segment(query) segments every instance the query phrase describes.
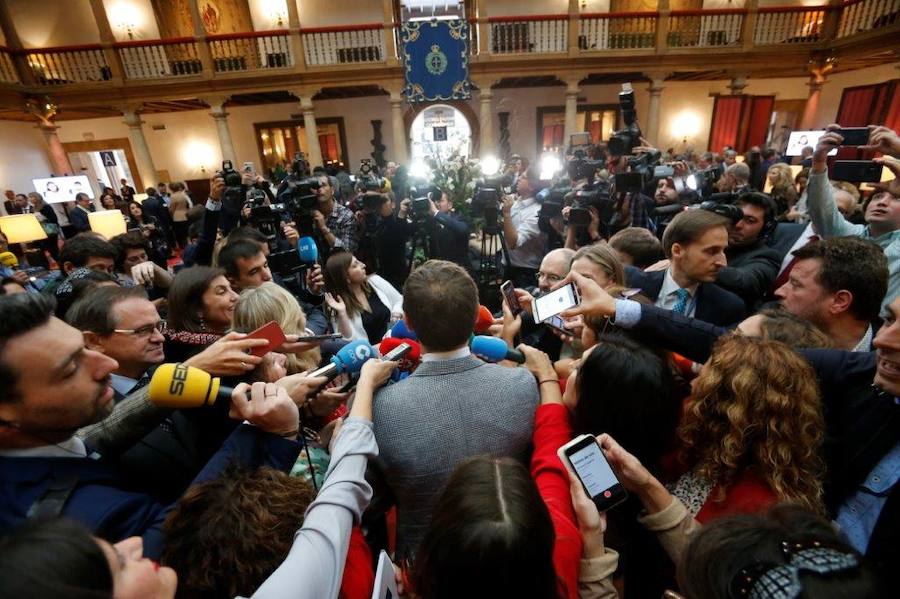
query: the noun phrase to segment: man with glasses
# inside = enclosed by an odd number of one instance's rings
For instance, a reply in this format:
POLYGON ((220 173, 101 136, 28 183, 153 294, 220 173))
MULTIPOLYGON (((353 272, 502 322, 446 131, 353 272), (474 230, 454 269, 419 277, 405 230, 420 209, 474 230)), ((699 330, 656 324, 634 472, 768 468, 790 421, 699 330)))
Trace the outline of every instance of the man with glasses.
POLYGON ((548 292, 558 283, 566 277, 570 269, 571 263, 575 254, 573 250, 565 248, 561 248, 550 251, 546 254, 540 264, 536 277, 538 294, 543 294, 548 292))
MULTIPOLYGON (((536 274, 537 287, 527 290, 535 296, 539 296, 548 292, 568 275, 576 251, 566 248, 560 248, 551 251, 545 255, 536 274)), ((544 352, 554 361, 560 358, 563 346, 561 338, 545 325, 535 323, 530 313, 526 311, 522 315, 522 330, 521 334, 523 342, 544 352)))

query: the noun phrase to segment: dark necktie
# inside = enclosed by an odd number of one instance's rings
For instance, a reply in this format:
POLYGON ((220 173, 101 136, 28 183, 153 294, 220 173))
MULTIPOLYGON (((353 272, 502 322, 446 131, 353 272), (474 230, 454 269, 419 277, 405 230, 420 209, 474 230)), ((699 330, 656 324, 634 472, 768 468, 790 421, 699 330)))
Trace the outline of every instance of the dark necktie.
MULTIPOLYGON (((772 294, 778 289, 788 282, 791 271, 799 259, 794 256, 775 281, 771 290, 772 294)), ((807 244, 819 241, 819 236, 814 234, 808 238, 807 244)))

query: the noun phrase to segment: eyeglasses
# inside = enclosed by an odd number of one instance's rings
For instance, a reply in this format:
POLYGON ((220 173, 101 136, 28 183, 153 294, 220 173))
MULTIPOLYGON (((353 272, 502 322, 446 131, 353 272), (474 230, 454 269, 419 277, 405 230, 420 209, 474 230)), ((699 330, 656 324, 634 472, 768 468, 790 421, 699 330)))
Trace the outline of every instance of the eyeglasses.
POLYGON ((543 278, 545 278, 552 283, 557 283, 563 280, 564 277, 559 276, 554 274, 546 273, 539 271, 535 274, 535 279, 539 281, 543 278))
POLYGON ((161 333, 166 330, 166 322, 161 320, 153 325, 147 325, 134 329, 114 329, 113 332, 121 334, 132 335, 136 337, 150 337, 155 332, 159 332, 161 333))

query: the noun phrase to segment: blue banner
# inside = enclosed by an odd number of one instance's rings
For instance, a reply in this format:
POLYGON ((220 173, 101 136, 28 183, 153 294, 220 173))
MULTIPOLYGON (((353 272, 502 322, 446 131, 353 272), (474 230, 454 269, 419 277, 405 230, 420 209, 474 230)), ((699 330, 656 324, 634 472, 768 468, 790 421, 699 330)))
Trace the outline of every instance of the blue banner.
POLYGON ((446 20, 416 21, 404 23, 401 38, 403 45, 406 85, 404 92, 408 103, 468 99, 470 95, 470 84, 468 78, 468 23, 459 19, 446 20))

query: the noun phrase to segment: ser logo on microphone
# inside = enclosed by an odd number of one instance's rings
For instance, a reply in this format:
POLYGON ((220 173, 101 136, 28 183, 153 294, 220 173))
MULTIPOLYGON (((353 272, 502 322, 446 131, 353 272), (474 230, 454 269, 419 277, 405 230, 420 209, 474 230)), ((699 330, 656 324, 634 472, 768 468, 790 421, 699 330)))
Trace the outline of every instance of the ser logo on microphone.
POLYGON ((175 366, 169 388, 169 393, 173 395, 180 395, 184 392, 185 386, 185 382, 188 377, 188 367, 180 363, 175 366))

